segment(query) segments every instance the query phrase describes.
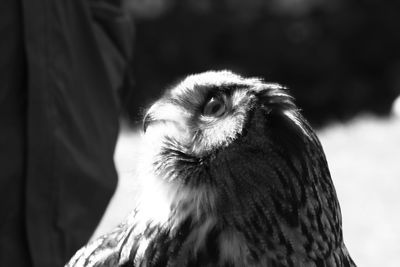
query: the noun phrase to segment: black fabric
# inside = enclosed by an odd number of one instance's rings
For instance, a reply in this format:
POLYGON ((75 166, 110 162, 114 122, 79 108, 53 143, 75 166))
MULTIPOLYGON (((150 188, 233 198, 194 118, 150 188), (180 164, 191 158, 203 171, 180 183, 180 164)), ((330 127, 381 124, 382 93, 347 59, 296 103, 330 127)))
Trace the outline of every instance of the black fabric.
POLYGON ((100 219, 116 186, 117 176, 113 161, 113 154, 118 131, 118 103, 115 92, 123 86, 132 49, 132 25, 128 15, 122 12, 118 1, 50 0, 7 0, 0 3, 0 123, 0 180, 2 221, 0 225, 0 266, 61 266, 88 240, 100 219))
POLYGON ((1 38, 0 43, 0 210, 1 214, 0 225, 0 266, 29 266, 30 262, 27 243, 25 227, 25 211, 24 207, 25 197, 25 181, 26 123, 25 119, 26 105, 25 97, 26 91, 26 78, 24 66, 24 57, 22 39, 22 22, 19 2, 14 0, 2 0, 0 3, 0 34, 1 38))

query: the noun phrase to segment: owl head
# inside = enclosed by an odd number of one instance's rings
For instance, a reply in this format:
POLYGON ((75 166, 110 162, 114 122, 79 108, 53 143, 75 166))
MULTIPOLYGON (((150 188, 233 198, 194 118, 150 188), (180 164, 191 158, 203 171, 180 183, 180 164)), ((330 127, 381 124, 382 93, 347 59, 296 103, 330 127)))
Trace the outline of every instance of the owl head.
MULTIPOLYGON (((196 165, 215 160, 222 153, 235 153, 243 149, 244 153, 250 146, 254 152, 260 151, 268 156, 269 149, 278 150, 293 159, 304 151, 306 143, 314 143, 319 149, 319 144, 309 125, 302 116, 285 88, 278 84, 266 83, 257 78, 244 78, 229 71, 210 71, 203 73, 189 76, 166 92, 162 97, 149 108, 144 118, 143 127, 146 135, 156 147, 153 162, 155 169, 165 179, 171 181, 177 180, 189 187, 203 185, 203 179, 197 179, 188 177, 181 172, 184 167, 196 167, 196 165), (243 147, 247 144, 248 148, 243 147)), ((251 157, 245 160, 239 165, 251 161, 251 157)))

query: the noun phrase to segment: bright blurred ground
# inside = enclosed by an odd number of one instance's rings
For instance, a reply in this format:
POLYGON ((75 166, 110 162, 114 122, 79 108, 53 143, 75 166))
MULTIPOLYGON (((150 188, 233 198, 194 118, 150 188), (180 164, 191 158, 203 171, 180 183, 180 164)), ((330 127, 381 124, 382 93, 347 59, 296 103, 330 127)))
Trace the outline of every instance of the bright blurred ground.
MULTIPOLYGON (((370 116, 360 117, 345 124, 333 124, 318 133, 325 150, 342 209, 344 235, 347 246, 358 266, 371 267, 381 266, 390 267, 400 266, 400 115, 389 118, 380 119, 370 116)), ((107 211, 94 236, 107 232, 125 217, 135 205, 136 193, 140 186, 135 179, 135 165, 140 144, 140 135, 135 131, 124 129, 121 133, 114 158, 120 175, 120 181, 116 193, 109 206, 107 211)))

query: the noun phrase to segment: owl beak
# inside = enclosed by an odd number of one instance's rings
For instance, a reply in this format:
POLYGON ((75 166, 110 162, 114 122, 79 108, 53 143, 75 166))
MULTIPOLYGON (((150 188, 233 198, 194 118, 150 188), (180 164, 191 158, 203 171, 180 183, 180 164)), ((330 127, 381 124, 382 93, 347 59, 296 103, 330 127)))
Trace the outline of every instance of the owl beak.
POLYGON ((146 131, 148 127, 151 123, 155 121, 154 116, 152 116, 152 114, 148 112, 145 116, 143 120, 142 127, 144 133, 146 133, 146 131))
POLYGON ((181 124, 185 117, 183 111, 178 108, 170 103, 156 102, 147 112, 143 120, 142 128, 145 134, 150 125, 158 123, 171 123, 177 127, 181 129, 181 124))

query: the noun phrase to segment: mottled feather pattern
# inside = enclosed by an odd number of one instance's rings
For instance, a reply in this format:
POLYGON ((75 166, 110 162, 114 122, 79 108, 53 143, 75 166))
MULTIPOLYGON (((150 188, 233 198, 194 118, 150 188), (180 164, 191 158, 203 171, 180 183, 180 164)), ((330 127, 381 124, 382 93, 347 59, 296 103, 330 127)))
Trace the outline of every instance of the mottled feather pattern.
POLYGON ((321 144, 310 126, 301 114, 287 90, 278 84, 264 83, 261 79, 241 77, 228 71, 221 71, 191 75, 168 91, 148 111, 144 119, 145 137, 149 140, 148 150, 140 167, 149 186, 144 191, 144 197, 128 220, 113 232, 98 239, 79 250, 67 266, 255 266, 297 266, 318 267, 355 266, 343 242, 340 208, 321 144))

